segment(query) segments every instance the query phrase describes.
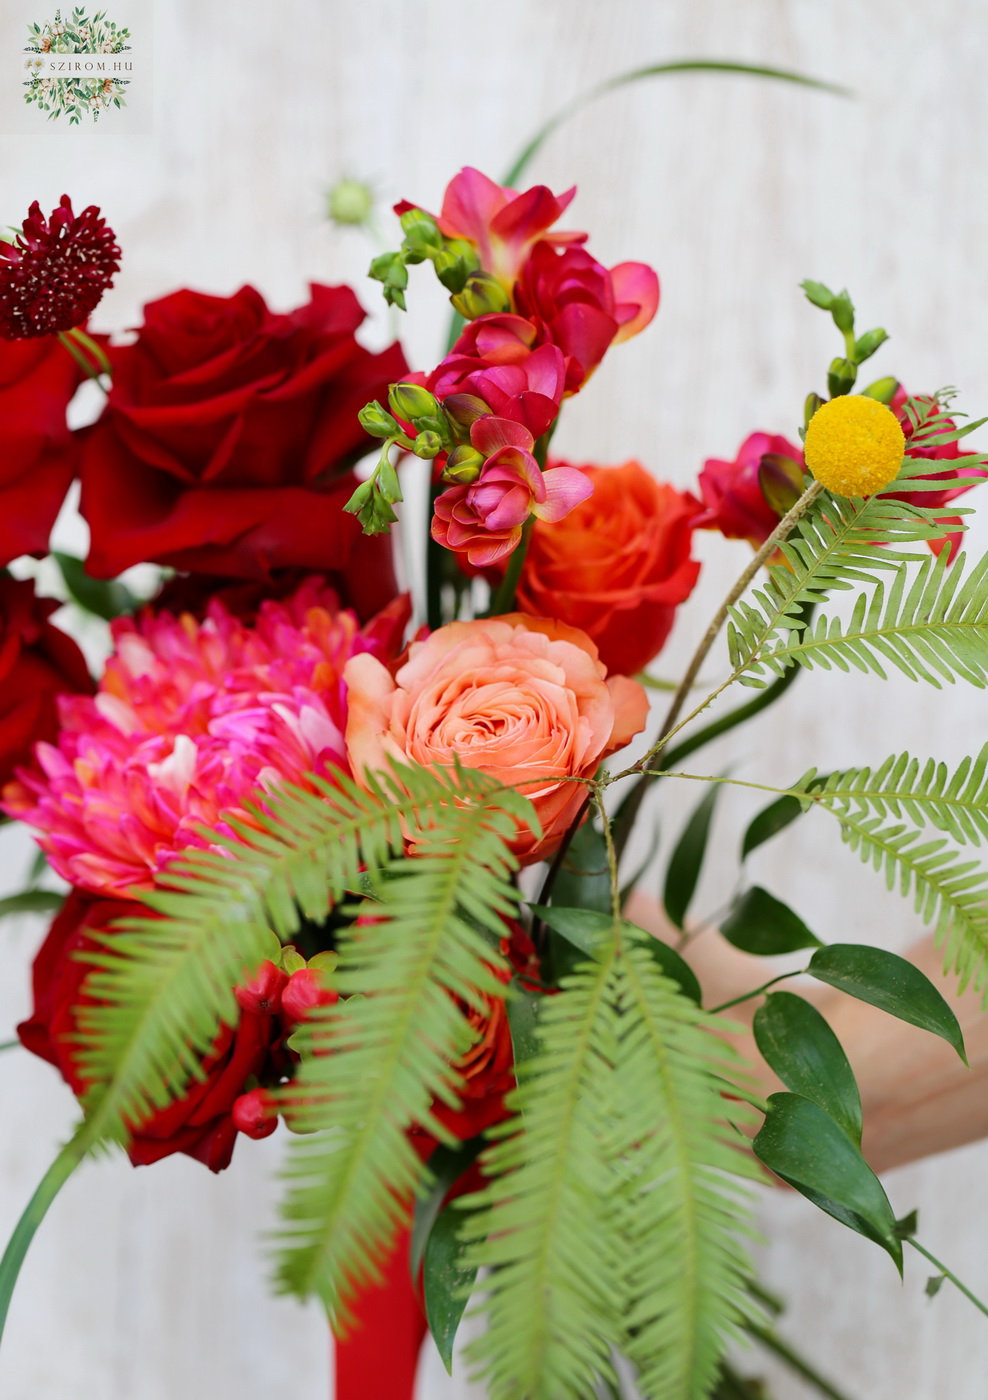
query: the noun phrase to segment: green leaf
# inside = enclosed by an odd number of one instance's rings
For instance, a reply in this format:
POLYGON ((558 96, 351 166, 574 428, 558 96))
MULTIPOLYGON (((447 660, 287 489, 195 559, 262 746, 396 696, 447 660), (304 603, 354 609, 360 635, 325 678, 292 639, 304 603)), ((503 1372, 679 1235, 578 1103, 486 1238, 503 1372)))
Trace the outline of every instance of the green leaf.
POLYGON ((682 929, 689 906, 695 892, 707 846, 714 809, 722 784, 712 783, 690 817, 670 858, 665 881, 663 900, 666 913, 675 926, 682 929))
POLYGON ((860 1148, 862 1128, 861 1102, 854 1074, 837 1037, 820 1012, 802 997, 783 991, 769 994, 754 1016, 753 1031, 759 1051, 788 1089, 818 1104, 860 1148))
POLYGON ((13 895, 0 899, 0 918, 26 913, 58 913, 65 901, 65 894, 43 890, 29 889, 13 895))
POLYGON ((720 927, 721 934, 731 943, 746 952, 759 956, 774 956, 813 946, 820 947, 820 941, 793 910, 760 886, 752 886, 738 897, 720 927))
POLYGON ((108 621, 124 614, 134 613, 140 602, 128 588, 117 580, 106 581, 93 579, 86 572, 82 559, 54 550, 52 556, 58 565, 65 585, 72 599, 84 610, 108 621))
MULTIPOLYGON (((533 905, 532 909, 545 923, 582 953, 591 957, 600 957, 608 949, 614 929, 613 917, 588 910, 533 905)), ((670 945, 623 919, 620 928, 638 938, 655 960, 663 974, 676 984, 683 993, 699 1006, 702 1000, 701 987, 691 967, 670 945)))
POLYGON ((514 978, 511 993, 505 1002, 512 1044, 513 1060, 516 1065, 530 1058, 536 1053, 538 1042, 538 1015, 543 996, 528 990, 514 978))
POLYGON ((553 887, 553 900, 563 906, 609 913, 611 908, 611 895, 607 851, 603 836, 591 818, 581 826, 570 845, 553 887))
POLYGON ((456 1182, 475 1161, 483 1147, 483 1137, 477 1137, 464 1143, 451 1146, 440 1144, 430 1156, 429 1165, 432 1179, 428 1192, 418 1198, 415 1205, 410 1246, 410 1269, 413 1281, 417 1278, 421 1266, 428 1237, 442 1209, 446 1197, 456 1182))
POLYGON ((796 797, 784 796, 775 800, 756 815, 748 825, 743 838, 740 859, 745 860, 751 852, 786 828, 802 814, 805 806, 796 797))
POLYGON ((808 970, 813 977, 913 1025, 939 1036, 954 1048, 966 1065, 967 1061, 962 1031, 954 1012, 932 982, 912 963, 886 950, 868 946, 835 944, 819 949, 811 958, 808 970))
POLYGON ((458 1231, 464 1219, 463 1210, 457 1210, 454 1203, 440 1213, 429 1235, 425 1248, 423 1279, 425 1308, 428 1324, 447 1373, 452 1374, 452 1355, 456 1333, 478 1272, 477 1266, 466 1264, 465 1259, 469 1246, 461 1242, 458 1231))
POLYGON ((752 1144, 755 1154, 769 1169, 834 1218, 884 1248, 902 1273, 902 1245, 896 1233, 894 1214, 881 1183, 850 1138, 817 1104, 795 1093, 777 1093, 770 1096, 768 1116, 752 1144))
POLYGON ((17 1223, 0 1262, 0 1338, 2 1338, 11 1300, 21 1267, 34 1237, 49 1208, 63 1186, 83 1159, 90 1144, 84 1128, 61 1150, 42 1180, 17 1223))

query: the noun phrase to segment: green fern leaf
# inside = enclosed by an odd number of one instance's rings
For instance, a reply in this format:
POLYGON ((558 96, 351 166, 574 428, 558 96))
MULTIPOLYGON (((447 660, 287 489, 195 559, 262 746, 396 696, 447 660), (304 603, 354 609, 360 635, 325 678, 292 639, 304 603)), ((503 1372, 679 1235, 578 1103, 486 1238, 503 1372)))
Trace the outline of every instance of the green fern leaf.
POLYGON ((272 929, 285 940, 299 928, 300 914, 318 922, 356 879, 362 864, 377 869, 402 849, 408 828, 438 820, 456 804, 529 807, 523 798, 501 792, 490 781, 469 770, 398 769, 365 792, 341 775, 338 786, 314 780, 318 794, 289 786, 264 799, 266 810, 253 809, 254 826, 237 825, 239 840, 211 839, 229 848, 226 855, 213 851, 193 851, 168 872, 166 887, 140 896, 154 914, 126 920, 101 939, 102 951, 89 956, 94 965, 89 987, 98 1002, 80 1013, 80 1066, 92 1086, 85 1100, 87 1141, 126 1141, 130 1129, 173 1100, 201 1070, 201 1061, 214 1042, 221 1024, 237 1018, 233 986, 272 952, 272 929))
POLYGON ((449 1067, 470 1046, 472 1035, 455 998, 482 1008, 481 994, 504 995, 505 987, 494 971, 505 966, 495 946, 519 898, 508 877, 517 864, 506 846, 526 805, 515 793, 502 793, 470 806, 449 806, 413 832, 414 857, 388 861, 371 923, 342 936, 335 985, 352 998, 314 1014, 292 1042, 302 1054, 301 1072, 279 1095, 289 1123, 306 1136, 292 1145, 287 1172, 290 1189, 282 1213, 285 1222, 279 1280, 282 1290, 322 1299, 338 1332, 349 1324, 348 1300, 354 1292, 379 1279, 381 1260, 413 1194, 425 1188, 429 1177, 407 1134, 418 1123, 442 1140, 449 1138, 430 1110, 435 1099, 457 1107, 458 1076, 449 1067))
POLYGON ((763 647, 751 664, 753 672, 781 674, 794 662, 809 668, 869 671, 885 679, 888 665, 912 680, 922 680, 938 688, 959 678, 983 689, 988 677, 988 553, 964 579, 964 556, 948 567, 946 551, 923 561, 909 584, 908 570, 902 566, 888 591, 878 582, 871 594, 860 593, 846 625, 838 618, 822 615, 800 633, 791 632, 787 640, 763 647))
MULTIPOLYGON (((649 950, 640 944, 628 946, 620 962, 620 1054, 617 1080, 621 1087, 622 1164, 622 1203, 625 1268, 624 1350, 636 1367, 638 1388, 648 1400, 703 1400, 715 1384, 725 1348, 752 1315, 747 1283, 752 1271, 742 1243, 749 1230, 750 1205, 738 1182, 739 1173, 755 1176, 724 1123, 723 1079, 725 1047, 713 1032, 713 1023, 659 973, 649 950)), ((740 1102, 730 1106, 735 1122, 749 1113, 740 1102)))

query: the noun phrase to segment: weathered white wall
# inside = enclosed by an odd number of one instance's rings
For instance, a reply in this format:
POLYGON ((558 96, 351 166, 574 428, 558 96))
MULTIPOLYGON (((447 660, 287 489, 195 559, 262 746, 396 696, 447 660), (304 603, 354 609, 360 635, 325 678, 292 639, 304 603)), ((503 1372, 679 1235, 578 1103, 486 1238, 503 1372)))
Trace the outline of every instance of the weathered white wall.
MULTIPOLYGON (((142 301, 184 283, 224 293, 251 279, 279 307, 297 301, 308 278, 360 281, 370 251, 359 234, 332 231, 321 218, 323 190, 344 173, 372 179, 387 201, 404 194, 435 208, 448 175, 468 161, 497 174, 540 120, 601 78, 650 61, 691 56, 738 58, 799 68, 850 85, 855 101, 722 76, 665 78, 606 97, 555 135, 531 174, 557 188, 580 184, 572 222, 593 230, 593 251, 605 261, 649 259, 663 278, 663 309, 649 333, 615 352, 565 416, 558 445, 577 460, 641 457, 659 474, 688 485, 706 455, 728 456, 752 428, 794 432, 803 399, 836 349, 825 317, 804 304, 796 284, 807 275, 852 288, 865 325, 885 324, 893 336, 874 373, 896 372, 916 391, 957 383, 972 411, 988 405, 988 255, 986 14, 975 0, 669 0, 613 0, 599 7, 563 1, 283 0, 276 8, 223 0, 159 0, 156 38, 157 132, 145 138, 75 132, 0 138, 0 223, 17 223, 32 198, 50 207, 62 192, 102 205, 125 246, 124 271, 99 316, 108 327, 132 322, 142 301)), ((328 1353, 320 1315, 266 1297, 259 1232, 269 1223, 281 1140, 240 1147, 232 1170, 217 1180, 183 1158, 137 1173, 118 1162, 88 1165, 57 1202, 25 1269, 0 1361, 3 1400, 243 1400, 328 1393, 328 1353)), ((794 1198, 776 1197, 766 1218, 766 1279, 790 1297, 789 1331, 860 1400, 985 1400, 988 1336, 982 1320, 946 1288, 931 1306, 921 1295, 926 1270, 911 1268, 903 1288, 883 1254, 794 1198)), ((809 767, 876 761, 898 746, 955 758, 986 738, 982 695, 822 676, 804 680, 781 710, 709 759, 782 783, 809 767)), ((889 900, 820 819, 763 854, 756 872, 828 937, 859 937, 901 948, 919 931, 909 908, 889 900)), ((988 1291, 985 1235, 988 1147, 976 1146, 888 1176, 895 1208, 921 1207, 924 1238, 982 1293, 988 1291)), ((5 1236, 72 1119, 71 1098, 46 1066, 17 1051, 0 1056, 0 1235, 5 1236)), ((745 556, 746 546, 702 538, 705 576, 660 668, 670 675, 745 556)), ((27 969, 40 929, 26 922, 1 928, 0 1039, 26 1008, 27 969)), ((407 342, 413 363, 434 364, 441 336, 443 302, 424 274, 415 281, 407 342)), ((723 902, 746 802, 724 803, 723 856, 704 879, 699 913, 723 902)), ((429 1357, 424 1395, 466 1397, 429 1357)), ((26 860, 5 841, 3 883, 12 888, 26 860)), ((778 1400, 801 1400, 809 1392, 772 1371, 778 1400)), ((693 793, 674 795, 664 830, 674 832, 693 793)))

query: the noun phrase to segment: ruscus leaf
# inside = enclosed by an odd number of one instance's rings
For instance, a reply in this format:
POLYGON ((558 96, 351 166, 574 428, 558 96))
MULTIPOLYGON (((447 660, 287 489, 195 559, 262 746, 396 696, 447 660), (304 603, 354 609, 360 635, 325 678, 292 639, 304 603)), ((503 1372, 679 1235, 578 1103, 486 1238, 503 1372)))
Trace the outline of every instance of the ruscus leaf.
POLYGON ((758 1050, 788 1089, 816 1103, 860 1146, 862 1129, 861 1100, 853 1072, 838 1038, 821 1013, 802 997, 790 992, 781 991, 769 994, 754 1015, 753 1030, 758 1050))
POLYGON ((721 934, 733 945, 744 951, 757 956, 771 956, 797 951, 804 948, 821 946, 820 941, 793 910, 760 886, 753 886, 739 895, 720 927, 721 934))

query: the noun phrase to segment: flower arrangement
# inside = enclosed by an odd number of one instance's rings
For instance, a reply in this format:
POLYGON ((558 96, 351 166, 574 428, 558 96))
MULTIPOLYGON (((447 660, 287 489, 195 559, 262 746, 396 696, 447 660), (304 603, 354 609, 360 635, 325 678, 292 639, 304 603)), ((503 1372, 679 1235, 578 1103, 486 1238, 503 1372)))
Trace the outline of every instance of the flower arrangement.
MULTIPOLYGON (((140 1166, 180 1151, 221 1172, 243 1138, 290 1137, 278 1286, 322 1301, 336 1335, 339 1396, 410 1397, 419 1342, 428 1328, 446 1362, 471 1295, 487 1323, 467 1354, 495 1400, 564 1400, 619 1393, 621 1356, 647 1398, 755 1395, 727 1354, 745 1333, 772 1345, 771 1306, 749 1260, 750 1182, 772 1173, 902 1264, 917 1223, 896 1213, 861 1151, 862 1105, 846 1053, 818 1009, 774 979, 711 1008, 689 959, 689 913, 717 792, 737 779, 682 768, 712 738, 780 700, 801 673, 823 667, 983 687, 988 676, 988 560, 965 564, 961 496, 988 475, 948 390, 911 397, 891 375, 856 390, 859 371, 888 337, 857 329, 850 296, 807 281, 806 298, 831 317, 844 343, 792 435, 752 432, 732 461, 709 459, 692 494, 655 479, 640 461, 607 466, 555 459, 550 442, 568 398, 591 390, 594 369, 657 315, 660 282, 644 263, 600 264, 585 233, 557 229, 576 192, 503 186, 469 167, 451 179, 438 214, 400 202, 401 244, 370 267, 389 304, 405 309, 417 265, 430 263, 456 314, 450 348, 438 364, 410 371, 398 344, 373 354, 355 338, 364 313, 350 288, 313 285, 305 305, 277 314, 251 286, 224 298, 181 289, 150 304, 129 344, 89 333, 86 322, 118 269, 120 250, 97 209, 31 209, 22 233, 0 248, 0 409, 13 426, 0 475, 0 564, 40 553, 75 477, 92 542, 85 562, 58 557, 68 587, 109 620, 112 653, 96 681, 30 580, 0 575, 0 771, 3 812, 28 826, 65 889, 34 965, 32 1009, 19 1040, 56 1067, 82 1103, 82 1120, 28 1207, 0 1265, 0 1323, 29 1243, 60 1185, 89 1153, 116 1143, 140 1166), (626 847, 648 791, 678 778, 709 787, 668 859, 664 903, 678 949, 628 920, 626 847), (652 717, 648 672, 696 584, 695 529, 751 542, 753 557, 713 618, 698 620, 692 662, 652 717), (720 1012, 754 999, 757 1049, 786 1088, 763 1099, 720 1012), (415 473, 428 514, 427 575, 398 590, 390 532, 416 530, 415 473), (70 433, 64 410, 86 376, 106 393, 96 422, 70 433), (160 589, 138 605, 116 577, 137 562, 161 566, 160 589), (709 720, 708 707, 741 684, 753 697, 709 720)), ((745 853, 816 809, 935 926, 959 986, 988 984, 988 880, 964 850, 988 834, 987 748, 954 769, 896 754, 865 770, 797 775, 746 830, 745 853)), ((721 920, 723 939, 758 956, 805 951, 805 973, 965 1049, 955 1011, 917 968, 882 949, 823 942, 770 891, 745 887, 721 920)))

